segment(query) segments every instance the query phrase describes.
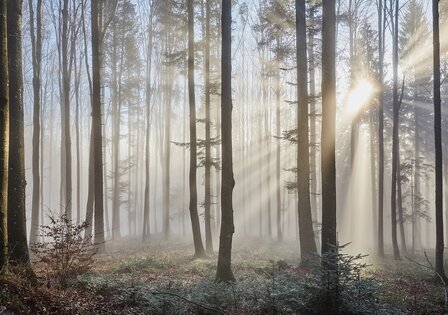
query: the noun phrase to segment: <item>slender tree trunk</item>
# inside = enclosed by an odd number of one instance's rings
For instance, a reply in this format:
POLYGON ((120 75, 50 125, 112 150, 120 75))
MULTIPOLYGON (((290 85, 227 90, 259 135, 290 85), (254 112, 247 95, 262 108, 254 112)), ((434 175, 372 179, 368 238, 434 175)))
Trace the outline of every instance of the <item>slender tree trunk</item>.
POLYGON ((149 236, 150 234, 150 207, 149 202, 150 196, 150 147, 151 125, 151 98, 152 94, 151 89, 152 60, 152 44, 153 38, 152 34, 153 18, 153 6, 154 2, 151 2, 150 6, 150 10, 148 30, 147 65, 146 63, 147 70, 146 77, 146 123, 145 146, 145 181, 144 204, 143 226, 143 230, 142 237, 144 242, 149 236))
POLYGON ((190 122, 190 170, 189 177, 190 199, 189 208, 192 227, 195 251, 195 257, 201 257, 205 256, 205 252, 202 241, 198 211, 197 206, 197 185, 196 181, 197 165, 197 154, 196 131, 196 116, 194 71, 194 9, 193 0, 188 0, 187 4, 188 8, 188 80, 189 100, 190 122))
POLYGON ((39 0, 36 5, 36 12, 34 12, 34 6, 31 0, 29 0, 30 20, 30 29, 32 48, 33 72, 33 119, 32 160, 33 185, 32 198, 31 223, 30 244, 35 244, 39 238, 39 209, 40 187, 40 174, 39 170, 40 148, 39 138, 40 136, 40 118, 41 106, 40 102, 41 94, 41 77, 42 43, 42 0, 39 0))
POLYGON ((25 197, 26 189, 24 151, 24 123, 23 116, 24 112, 23 103, 22 52, 22 0, 8 1, 7 12, 8 46, 10 111, 9 122, 9 132, 10 136, 9 149, 9 156, 8 199, 8 238, 9 258, 10 262, 16 263, 29 264, 29 258, 27 242, 25 197))
POLYGON ((99 22, 102 9, 102 4, 101 0, 92 0, 91 7, 92 37, 92 116, 93 148, 94 152, 93 156, 94 164, 94 178, 95 200, 94 198, 95 228, 94 241, 102 250, 104 247, 104 235, 103 180, 103 171, 102 164, 103 160, 102 143, 102 125, 101 102, 101 55, 102 57, 100 26, 99 22))
POLYGON ((435 266, 435 271, 443 278, 445 282, 448 280, 445 274, 443 260, 444 245, 443 226, 443 167, 442 144, 441 111, 441 95, 440 62, 439 7, 439 0, 433 0, 433 58, 434 88, 434 123, 435 145, 435 210, 436 232, 436 243, 435 266))
POLYGON ((406 237, 405 232, 404 219, 402 193, 401 170, 400 153, 400 151, 398 155, 397 182, 397 196, 398 212, 398 216, 400 232, 400 237, 402 250, 405 255, 407 254, 406 237))
POLYGON ((219 249, 216 279, 217 282, 235 281, 231 267, 232 241, 234 230, 234 223, 232 194, 235 183, 233 173, 232 133, 232 89, 231 78, 232 68, 231 59, 232 55, 231 44, 231 24, 232 20, 231 9, 232 7, 231 0, 222 0, 222 55, 221 64, 222 72, 221 95, 221 122, 222 144, 223 148, 222 153, 222 180, 221 203, 222 222, 221 227, 219 249))
MULTIPOLYGON (((76 168, 76 213, 77 211, 76 220, 77 224, 80 224, 81 220, 81 208, 80 204, 81 194, 81 171, 80 142, 80 132, 79 127, 80 121, 80 93, 81 71, 81 66, 82 60, 80 60, 79 69, 76 58, 76 51, 74 54, 74 61, 75 83, 75 102, 76 106, 75 119, 76 148, 76 159, 77 163, 76 168)), ((72 46, 75 47, 75 37, 73 35, 72 46)))
POLYGON ((68 67, 69 65, 68 56, 69 58, 68 45, 69 31, 68 24, 69 20, 68 13, 68 0, 64 0, 62 12, 62 71, 63 89, 64 123, 65 154, 65 173, 63 174, 65 182, 65 199, 62 205, 65 210, 65 214, 69 220, 72 220, 72 172, 71 167, 72 163, 71 152, 70 119, 70 75, 68 67))
POLYGON ((206 0, 205 35, 205 108, 206 115, 205 124, 205 135, 206 139, 205 156, 205 203, 204 201, 205 209, 205 227, 206 249, 207 253, 213 253, 213 247, 211 225, 211 168, 212 164, 211 157, 211 138, 210 131, 211 133, 210 96, 210 17, 211 13, 210 4, 210 0, 206 0))
POLYGON ((394 257, 396 260, 400 259, 397 237, 397 179, 398 173, 399 135, 398 137, 399 129, 399 122, 398 77, 398 28, 399 0, 395 0, 395 4, 396 2, 393 29, 393 100, 393 129, 392 142, 393 140, 392 149, 392 181, 391 204, 392 241, 393 247, 394 257))
POLYGON ((298 142, 297 167, 297 176, 298 198, 299 198, 298 207, 300 241, 301 259, 301 264, 306 264, 308 259, 317 252, 313 228, 310 200, 310 190, 309 139, 309 134, 308 91, 307 87, 308 83, 307 68, 306 23, 306 9, 304 0, 296 0, 296 27, 297 39, 296 43, 297 55, 297 93, 298 97, 297 124, 297 138, 298 142))
POLYGON ((8 73, 7 24, 7 0, 0 0, 0 96, 1 94, 0 101, 0 273, 6 272, 8 261, 8 243, 7 220, 8 190, 8 186, 9 132, 9 93, 8 88, 9 82, 8 73))
POLYGON ((93 120, 92 123, 92 130, 90 140, 89 158, 88 177, 88 192, 86 210, 86 221, 88 225, 84 236, 86 240, 91 241, 92 233, 93 213, 94 209, 95 187, 95 182, 94 159, 94 149, 93 145, 94 141, 93 134, 93 120))
POLYGON ((281 224, 282 218, 282 210, 281 187, 281 146, 280 142, 281 130, 281 120, 280 99, 281 95, 280 80, 280 69, 276 70, 276 107, 276 133, 277 137, 276 142, 276 180, 275 184, 276 188, 276 213, 277 235, 277 240, 281 243, 283 240, 283 233, 281 224))
POLYGON ((378 100, 378 174, 378 257, 384 257, 384 133, 384 82, 383 84, 384 76, 384 29, 383 0, 378 0, 378 37, 379 43, 378 47, 379 51, 379 63, 378 67, 379 72, 378 81, 380 85, 380 90, 378 100))

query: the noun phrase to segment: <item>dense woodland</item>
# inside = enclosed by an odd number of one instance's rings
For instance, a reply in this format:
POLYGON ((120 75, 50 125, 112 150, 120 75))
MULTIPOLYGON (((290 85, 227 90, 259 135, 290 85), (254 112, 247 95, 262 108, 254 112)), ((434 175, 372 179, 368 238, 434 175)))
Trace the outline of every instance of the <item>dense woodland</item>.
POLYGON ((0 314, 411 314, 445 314, 448 310, 448 284, 445 245, 448 233, 448 0, 0 0, 0 314))

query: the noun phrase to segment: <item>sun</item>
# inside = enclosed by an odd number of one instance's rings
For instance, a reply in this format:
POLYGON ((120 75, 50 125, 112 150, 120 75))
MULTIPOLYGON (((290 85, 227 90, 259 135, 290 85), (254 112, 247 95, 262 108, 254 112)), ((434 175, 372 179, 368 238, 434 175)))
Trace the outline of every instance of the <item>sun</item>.
POLYGON ((361 79, 356 85, 353 90, 349 92, 346 102, 346 106, 350 114, 356 114, 368 101, 372 99, 375 91, 375 88, 373 83, 367 79, 361 79))

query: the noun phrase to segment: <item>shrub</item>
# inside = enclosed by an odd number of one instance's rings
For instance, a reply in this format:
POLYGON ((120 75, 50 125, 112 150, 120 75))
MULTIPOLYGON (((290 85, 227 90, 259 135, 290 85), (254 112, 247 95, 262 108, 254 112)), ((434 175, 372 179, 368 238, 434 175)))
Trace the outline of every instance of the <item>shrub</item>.
POLYGON ((55 217, 50 215, 50 224, 41 226, 42 235, 43 241, 33 245, 31 249, 37 258, 37 262, 43 263, 49 270, 55 281, 63 287, 67 286, 67 281, 88 270, 92 267, 97 249, 91 242, 91 235, 84 235, 88 227, 88 223, 75 224, 64 215, 55 217))

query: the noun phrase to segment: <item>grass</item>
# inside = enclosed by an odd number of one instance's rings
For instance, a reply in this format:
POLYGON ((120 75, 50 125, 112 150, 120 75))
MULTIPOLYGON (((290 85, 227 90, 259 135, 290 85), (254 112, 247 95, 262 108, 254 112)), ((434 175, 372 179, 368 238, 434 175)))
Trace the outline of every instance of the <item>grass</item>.
MULTIPOLYGON (((211 255, 206 259, 194 259, 191 245, 182 240, 165 241, 152 239, 150 244, 142 244, 136 240, 123 240, 113 246, 109 245, 106 253, 98 256, 92 270, 73 279, 67 289, 63 290, 53 286, 45 271, 35 267, 38 278, 34 284, 25 276, 9 275, 0 280, 0 313, 5 310, 16 313, 51 314, 191 314, 303 314, 312 313, 306 302, 316 283, 310 270, 298 268, 298 252, 296 243, 257 242, 248 240, 244 243, 236 243, 234 247, 233 268, 237 282, 233 284, 217 284, 213 282, 216 269, 217 254, 211 255)), ((366 279, 355 290, 372 290, 374 314, 443 314, 443 288, 430 272, 408 261, 396 262, 388 259, 380 261, 371 260, 371 264, 362 277, 366 279)), ((358 313, 363 313, 367 306, 357 304, 358 313)))

